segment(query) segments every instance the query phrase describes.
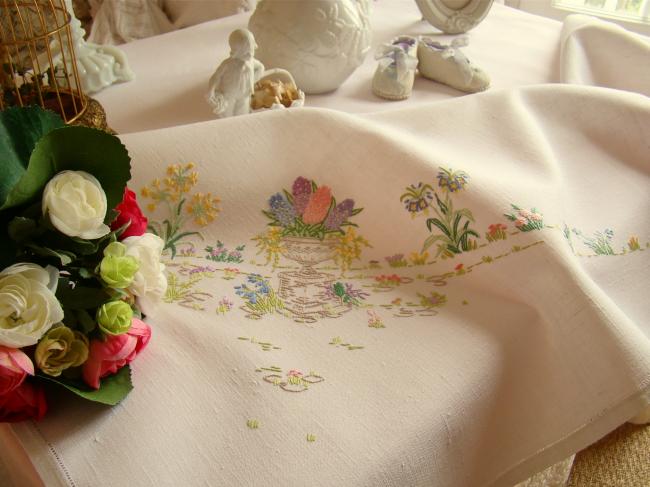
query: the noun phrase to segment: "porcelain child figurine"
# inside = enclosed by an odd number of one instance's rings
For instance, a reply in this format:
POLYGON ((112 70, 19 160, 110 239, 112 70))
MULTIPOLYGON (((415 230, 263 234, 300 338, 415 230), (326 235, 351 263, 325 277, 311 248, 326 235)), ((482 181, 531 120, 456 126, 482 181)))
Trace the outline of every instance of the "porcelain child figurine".
POLYGON ((249 113, 251 109, 251 96, 254 91, 254 86, 264 72, 264 65, 253 57, 256 46, 255 40, 251 32, 245 29, 237 29, 230 34, 229 43, 231 48, 230 57, 222 62, 209 80, 208 102, 212 107, 217 118, 222 118, 249 113))

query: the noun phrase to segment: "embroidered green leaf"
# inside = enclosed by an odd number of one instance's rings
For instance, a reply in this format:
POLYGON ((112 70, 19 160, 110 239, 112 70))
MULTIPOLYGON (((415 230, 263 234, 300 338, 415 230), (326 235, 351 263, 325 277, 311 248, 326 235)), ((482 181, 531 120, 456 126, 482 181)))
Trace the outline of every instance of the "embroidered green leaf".
POLYGON ((316 440, 316 436, 312 434, 307 434, 306 437, 307 442, 315 442, 316 440))
POLYGON ((248 428, 253 429, 258 429, 260 425, 259 421, 255 419, 248 419, 246 423, 248 428))

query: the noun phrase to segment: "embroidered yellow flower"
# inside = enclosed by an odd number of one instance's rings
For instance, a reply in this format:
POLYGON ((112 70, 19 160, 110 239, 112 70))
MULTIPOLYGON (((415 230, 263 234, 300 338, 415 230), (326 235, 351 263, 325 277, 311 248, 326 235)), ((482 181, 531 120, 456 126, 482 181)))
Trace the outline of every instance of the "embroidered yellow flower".
POLYGON ((336 264, 341 268, 342 272, 349 270, 353 260, 357 260, 360 259, 363 247, 371 247, 367 240, 361 236, 356 234, 356 232, 353 227, 348 227, 344 235, 338 236, 336 237, 336 241, 333 249, 335 253, 333 257, 336 264))
POLYGON ((284 248, 282 240, 282 228, 278 227, 269 227, 266 232, 252 239, 257 242, 256 247, 259 248, 258 255, 263 252, 265 252, 266 260, 265 266, 271 263, 275 269, 279 264, 279 258, 284 248))
POLYGON ((413 265, 425 265, 427 260, 429 256, 429 253, 425 251, 424 253, 413 252, 409 255, 409 259, 413 265))
POLYGON ((178 197, 181 194, 189 193, 190 190, 197 184, 198 178, 198 173, 191 170, 195 167, 193 163, 189 163, 184 166, 177 164, 168 166, 167 171, 167 177, 164 179, 165 189, 178 197))
POLYGON ((156 209, 157 205, 164 203, 170 203, 176 202, 179 198, 179 194, 175 192, 170 192, 168 188, 164 187, 160 179, 157 178, 152 181, 150 185, 142 188, 140 192, 143 197, 152 200, 151 202, 147 204, 147 209, 152 212, 156 209))
POLYGON ((219 212, 218 204, 220 199, 212 196, 211 193, 197 193, 192 196, 191 200, 186 208, 186 212, 190 215, 196 225, 203 227, 214 220, 219 212))

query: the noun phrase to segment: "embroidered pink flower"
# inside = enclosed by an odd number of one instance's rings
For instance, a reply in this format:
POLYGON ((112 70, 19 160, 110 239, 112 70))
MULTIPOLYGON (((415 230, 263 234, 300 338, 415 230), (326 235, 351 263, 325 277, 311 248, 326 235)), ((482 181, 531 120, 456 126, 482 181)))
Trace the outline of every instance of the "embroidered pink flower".
POLYGON ((292 369, 287 374, 287 376, 292 377, 299 377, 303 376, 303 373, 298 370, 292 369))
POLYGON ((151 329, 147 324, 137 318, 133 318, 130 329, 124 334, 107 336, 105 341, 97 340, 92 340, 89 349, 89 356, 83 367, 83 379, 90 386, 98 390, 100 384, 100 379, 117 371, 134 360, 139 353, 145 348, 151 337, 151 329))
POLYGON ((125 230, 120 237, 120 240, 132 236, 140 236, 146 232, 148 221, 141 211, 137 203, 135 193, 129 189, 125 187, 123 201, 114 208, 120 213, 115 220, 110 224, 111 230, 115 230, 130 222, 129 226, 125 230))
POLYGON ((524 218, 520 217, 515 220, 515 226, 517 227, 521 227, 525 226, 528 222, 529 221, 524 218))
POLYGON ((34 375, 34 367, 32 362, 28 356, 20 350, 3 346, 0 345, 0 396, 6 395, 21 385, 27 375, 34 375))
POLYGON ((30 419, 41 420, 44 416, 47 410, 47 405, 44 393, 42 389, 27 382, 23 382, 20 386, 14 389, 6 395, 0 395, 0 422, 18 422, 30 419))
POLYGON ((528 220, 529 219, 531 218, 532 214, 531 212, 525 209, 521 209, 518 213, 519 213, 520 217, 528 220))
POLYGON ((460 263, 454 267, 454 270, 459 271, 463 270, 464 268, 464 264, 462 263, 460 263))
POLYGON ((530 220, 535 222, 542 221, 543 218, 542 215, 541 215, 537 213, 532 213, 529 218, 530 220))
POLYGON ((292 187, 293 205, 295 210, 298 215, 302 215, 308 205, 312 190, 312 185, 310 181, 303 177, 298 177, 294 182, 292 187))
POLYGON ((306 224, 317 224, 322 222, 326 217, 332 200, 331 189, 326 186, 321 186, 310 197, 309 202, 302 216, 303 222, 306 224))

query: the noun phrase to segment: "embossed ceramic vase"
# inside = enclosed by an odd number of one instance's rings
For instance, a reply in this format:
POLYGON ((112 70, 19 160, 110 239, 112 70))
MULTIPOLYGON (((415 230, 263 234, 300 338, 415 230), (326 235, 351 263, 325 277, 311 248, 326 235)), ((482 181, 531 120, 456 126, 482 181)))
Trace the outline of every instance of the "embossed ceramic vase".
POLYGON ((369 16, 370 0, 260 0, 248 23, 249 30, 254 34, 258 47, 255 56, 268 68, 282 68, 288 70, 293 76, 299 88, 309 94, 317 94, 332 91, 342 84, 363 61, 370 48, 371 34, 369 16))

